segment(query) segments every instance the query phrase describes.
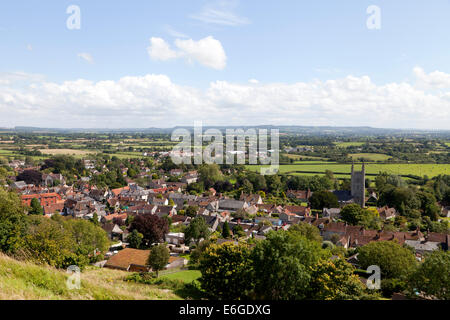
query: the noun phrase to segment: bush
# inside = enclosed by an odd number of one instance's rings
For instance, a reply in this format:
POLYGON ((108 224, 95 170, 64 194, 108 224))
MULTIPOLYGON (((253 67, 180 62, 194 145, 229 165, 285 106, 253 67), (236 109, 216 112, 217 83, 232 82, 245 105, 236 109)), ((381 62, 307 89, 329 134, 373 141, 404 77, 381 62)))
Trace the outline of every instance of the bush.
POLYGON ((400 279, 394 278, 390 279, 383 279, 381 282, 381 288, 383 296, 389 298, 395 293, 399 293, 403 292, 406 288, 407 287, 406 282, 400 279))

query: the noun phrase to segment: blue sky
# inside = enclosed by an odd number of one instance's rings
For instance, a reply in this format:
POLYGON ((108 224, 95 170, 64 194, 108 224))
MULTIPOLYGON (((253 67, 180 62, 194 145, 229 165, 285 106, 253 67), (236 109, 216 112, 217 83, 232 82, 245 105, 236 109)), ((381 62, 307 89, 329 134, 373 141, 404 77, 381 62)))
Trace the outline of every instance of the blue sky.
MULTIPOLYGON (((84 93, 95 89, 99 81, 111 81, 118 85, 123 77, 136 77, 140 82, 147 75, 160 75, 170 79, 170 85, 187 89, 187 93, 165 88, 145 97, 153 101, 140 101, 140 110, 134 110, 136 118, 129 116, 124 124, 120 116, 128 106, 122 98, 115 97, 106 89, 107 98, 98 102, 102 109, 87 115, 74 115, 90 127, 100 125, 100 115, 108 111, 108 100, 117 117, 107 121, 109 126, 162 126, 189 123, 207 107, 210 115, 219 109, 226 108, 231 120, 225 123, 222 116, 202 119, 212 124, 231 124, 247 123, 249 118, 262 123, 301 124, 307 119, 317 125, 368 125, 362 114, 356 112, 351 120, 346 116, 339 120, 331 110, 333 105, 341 105, 351 115, 355 107, 343 93, 336 97, 329 93, 315 100, 316 95, 329 88, 327 81, 343 81, 338 88, 348 87, 349 77, 356 77, 357 86, 374 94, 373 100, 363 101, 358 96, 355 103, 371 105, 365 111, 391 109, 390 121, 371 125, 381 127, 402 127, 445 128, 448 121, 447 77, 450 72, 450 18, 450 1, 434 0, 431 4, 424 1, 364 1, 360 0, 276 1, 259 0, 231 1, 103 1, 31 1, 17 0, 0 2, 0 81, 4 75, 3 98, 0 90, 0 110, 6 114, 13 107, 13 115, 0 118, 0 126, 27 125, 48 125, 53 121, 49 115, 54 114, 47 105, 57 103, 51 98, 55 93, 64 104, 58 110, 62 125, 70 125, 69 115, 87 100, 76 101, 80 95, 62 96, 68 90, 61 87, 64 82, 86 81, 80 89, 84 93), (66 8, 75 4, 81 9, 81 30, 68 30, 66 8), (365 11, 372 4, 381 9, 381 30, 369 30, 365 24, 369 16, 365 11), (235 98, 243 89, 246 95, 273 92, 273 96, 264 96, 271 106, 235 98), (170 48, 171 58, 158 51, 155 56, 149 55, 150 38, 158 39, 170 48), (192 101, 192 119, 186 116, 186 110, 176 105, 178 95, 185 95, 180 101, 192 101), (421 102, 428 108, 435 108, 441 112, 437 125, 432 114, 417 113, 421 102), (31 84, 41 88, 56 87, 56 92, 38 97, 31 84), (392 116, 403 116, 406 112, 404 105, 409 106, 415 118, 392 122, 392 116), (395 89, 385 87, 393 83, 404 89, 404 96, 393 96, 395 89), (414 103, 408 100, 408 89, 401 84, 409 84, 417 97, 414 103), (18 72, 26 79, 26 83, 9 79, 18 72), (286 100, 277 101, 276 92, 281 90, 281 95, 290 95, 286 100), (34 114, 34 121, 22 120, 23 114, 34 114), (327 108, 322 105, 323 99, 335 99, 327 108), (172 93, 175 100, 160 101, 172 93), (172 114, 170 119, 161 112, 162 108, 172 114), (226 98, 216 99, 224 92, 230 92, 226 98), (271 108, 279 108, 284 116, 280 112, 270 113, 271 108), (209 38, 202 47, 198 41, 209 38), (248 87, 250 79, 254 79, 250 92, 248 87), (266 112, 255 117, 257 110, 266 112), (298 98, 299 104, 289 104, 298 98)), ((121 85, 129 93, 136 96, 136 89, 121 85)))

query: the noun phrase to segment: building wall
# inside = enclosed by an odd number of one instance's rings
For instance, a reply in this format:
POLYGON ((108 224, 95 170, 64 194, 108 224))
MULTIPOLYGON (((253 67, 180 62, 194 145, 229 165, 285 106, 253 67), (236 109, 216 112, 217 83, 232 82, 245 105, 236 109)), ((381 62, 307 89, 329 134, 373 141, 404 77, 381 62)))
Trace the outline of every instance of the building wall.
POLYGON ((366 206, 365 205, 365 167, 363 163, 362 171, 356 171, 354 170, 354 166, 352 164, 351 186, 351 194, 354 198, 355 203, 359 204, 362 207, 366 206))

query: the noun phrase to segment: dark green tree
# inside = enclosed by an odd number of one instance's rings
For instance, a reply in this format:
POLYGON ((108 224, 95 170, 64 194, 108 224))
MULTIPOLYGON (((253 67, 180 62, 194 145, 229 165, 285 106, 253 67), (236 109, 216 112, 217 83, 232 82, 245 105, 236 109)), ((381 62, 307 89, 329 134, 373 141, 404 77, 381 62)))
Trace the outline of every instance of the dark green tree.
POLYGON ((34 198, 31 200, 31 204, 29 212, 30 215, 43 215, 44 213, 43 207, 41 205, 38 199, 34 198))
POLYGON ((192 219, 189 225, 185 230, 185 241, 188 245, 191 241, 194 241, 196 245, 198 245, 200 240, 203 239, 207 240, 209 238, 210 234, 209 228, 204 218, 200 216, 199 216, 192 219))
POLYGON ((170 252, 169 251, 164 244, 160 244, 152 248, 148 259, 148 263, 151 267, 154 272, 156 272, 157 278, 159 275, 159 271, 164 269, 167 265, 169 261, 170 256, 170 252))

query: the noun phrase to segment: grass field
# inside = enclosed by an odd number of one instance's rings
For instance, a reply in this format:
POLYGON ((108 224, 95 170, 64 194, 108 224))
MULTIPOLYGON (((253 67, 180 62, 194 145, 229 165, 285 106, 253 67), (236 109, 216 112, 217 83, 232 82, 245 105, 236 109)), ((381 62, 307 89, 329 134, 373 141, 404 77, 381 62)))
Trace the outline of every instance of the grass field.
POLYGON ((365 144, 365 142, 336 142, 335 144, 337 147, 344 148, 355 146, 356 147, 361 146, 365 144))
MULTIPOLYGON (((392 174, 401 175, 412 175, 433 177, 442 174, 450 174, 450 164, 379 164, 371 163, 366 165, 366 172, 370 175, 374 175, 385 171, 392 174)), ((351 172, 351 164, 322 164, 309 164, 301 165, 303 164, 289 165, 280 165, 280 173, 285 173, 299 175, 305 175, 324 174, 326 170, 331 170, 338 177, 349 176, 351 172)), ((260 166, 246 166, 250 170, 259 171, 260 166)), ((360 170, 360 166, 356 166, 356 170, 360 170)))
POLYGON ((392 158, 391 156, 385 154, 373 153, 358 153, 356 154, 350 154, 349 156, 353 159, 357 160, 358 159, 363 158, 369 161, 385 161, 392 158))
POLYGON ((38 151, 42 152, 40 153, 51 155, 69 155, 82 156, 95 153, 97 152, 84 150, 68 149, 42 149, 38 151))
POLYGON ((29 263, 16 261, 0 253, 0 300, 118 300, 178 300, 182 298, 175 294, 171 290, 161 289, 156 286, 127 282, 122 280, 130 273, 120 271, 90 267, 80 275, 81 287, 79 290, 69 290, 66 284, 69 275, 66 272, 47 267, 39 266, 29 263))
POLYGON ((290 159, 297 160, 312 160, 323 161, 328 159, 326 158, 310 156, 307 156, 292 154, 282 154, 290 159))
POLYGON ((178 272, 172 273, 166 275, 162 275, 161 277, 173 280, 181 280, 186 283, 189 283, 201 277, 201 272, 197 270, 186 270, 178 272))

